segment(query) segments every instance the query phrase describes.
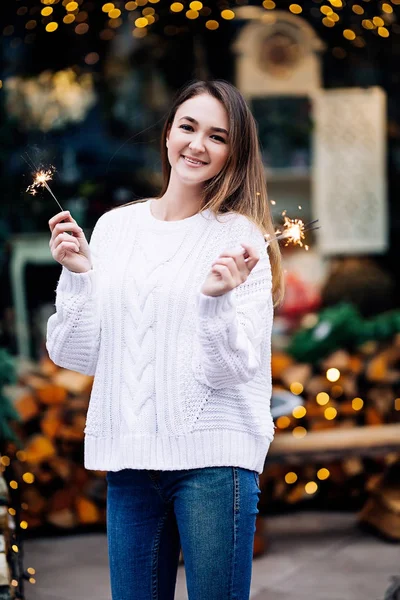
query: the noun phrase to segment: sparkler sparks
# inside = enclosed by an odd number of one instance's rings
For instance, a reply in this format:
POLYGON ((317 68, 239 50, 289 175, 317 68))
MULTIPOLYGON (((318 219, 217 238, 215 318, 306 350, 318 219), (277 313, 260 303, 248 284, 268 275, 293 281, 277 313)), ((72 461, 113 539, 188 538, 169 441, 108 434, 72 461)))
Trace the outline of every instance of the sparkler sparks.
POLYGON ((286 216, 286 210, 282 212, 282 216, 284 217, 283 230, 276 230, 274 238, 267 234, 264 237, 267 243, 272 242, 270 241, 285 239, 285 246, 290 245, 298 245, 305 248, 306 252, 309 250, 309 246, 303 243, 306 231, 311 231, 320 228, 315 226, 318 220, 311 221, 310 223, 306 224, 300 219, 292 219, 286 216))
POLYGON ((45 187, 54 199, 62 212, 63 209, 47 182, 52 180, 55 170, 54 166, 50 166, 47 170, 43 169, 38 169, 30 158, 26 152, 27 159, 23 155, 22 157, 29 166, 33 166, 35 168, 36 172, 33 183, 25 190, 32 195, 37 195, 37 190, 41 187, 45 187))

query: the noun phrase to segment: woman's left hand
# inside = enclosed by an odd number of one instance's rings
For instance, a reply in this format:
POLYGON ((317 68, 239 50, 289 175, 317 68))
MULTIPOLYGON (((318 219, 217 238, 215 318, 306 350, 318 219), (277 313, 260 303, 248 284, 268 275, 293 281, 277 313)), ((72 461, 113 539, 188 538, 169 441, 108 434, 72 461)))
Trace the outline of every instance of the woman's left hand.
POLYGON ((255 248, 245 243, 241 243, 242 248, 238 248, 224 251, 212 264, 212 268, 207 277, 201 289, 202 293, 209 296, 220 296, 230 291, 246 281, 250 273, 258 262, 260 257, 257 253, 255 248))

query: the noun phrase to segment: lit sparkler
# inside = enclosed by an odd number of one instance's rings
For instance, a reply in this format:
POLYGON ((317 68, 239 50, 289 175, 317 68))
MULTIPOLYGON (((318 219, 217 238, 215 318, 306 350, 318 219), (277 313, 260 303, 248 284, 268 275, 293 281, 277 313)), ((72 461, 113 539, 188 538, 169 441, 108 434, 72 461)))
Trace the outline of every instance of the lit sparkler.
POLYGON ((64 211, 62 207, 47 182, 52 180, 55 170, 54 166, 50 166, 47 170, 42 169, 38 169, 30 158, 28 154, 26 153, 28 160, 23 156, 22 157, 29 166, 33 166, 36 172, 35 174, 33 183, 25 190, 32 195, 36 195, 39 188, 42 187, 46 188, 51 195, 57 203, 61 210, 64 211))
POLYGON ((308 245, 304 244, 303 241, 305 238, 305 232, 314 230, 320 228, 315 226, 318 221, 317 219, 306 224, 300 219, 292 219, 286 216, 286 209, 282 214, 284 217, 284 221, 282 230, 275 230, 275 236, 271 237, 268 233, 264 237, 268 243, 274 240, 279 240, 284 239, 286 246, 290 244, 294 245, 298 245, 305 248, 305 251, 309 249, 308 245))

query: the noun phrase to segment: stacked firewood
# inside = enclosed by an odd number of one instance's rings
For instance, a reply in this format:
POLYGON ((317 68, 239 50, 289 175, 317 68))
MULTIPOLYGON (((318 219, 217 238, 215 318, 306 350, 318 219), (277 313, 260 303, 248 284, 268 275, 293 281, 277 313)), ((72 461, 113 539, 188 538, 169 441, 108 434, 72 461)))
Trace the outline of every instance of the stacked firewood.
MULTIPOLYGON (((279 388, 290 389, 299 399, 298 406, 289 414, 276 419, 276 439, 281 435, 289 433, 300 442, 310 433, 340 428, 351 431, 364 426, 381 426, 385 424, 400 423, 400 336, 396 335, 390 342, 368 342, 353 352, 339 350, 315 364, 300 364, 285 353, 273 352, 272 366, 274 389, 279 394, 279 388)), ((359 508, 370 490, 388 465, 394 463, 400 458, 400 439, 399 445, 372 457, 366 457, 355 448, 352 456, 348 451, 343 459, 323 457, 323 451, 306 460, 280 461, 272 453, 267 459, 262 479, 264 507, 268 510, 280 509, 285 505, 292 505, 304 500, 309 504, 311 499, 320 506, 359 508)))
POLYGON ((38 364, 20 364, 18 386, 8 386, 6 390, 21 418, 21 422, 15 425, 19 438, 23 441, 24 449, 18 453, 19 460, 16 466, 21 484, 22 516, 27 522, 30 529, 45 526, 66 529, 104 524, 106 512, 106 489, 105 472, 85 470, 83 464, 83 446, 85 421, 93 378, 71 371, 59 368, 46 357, 38 364))

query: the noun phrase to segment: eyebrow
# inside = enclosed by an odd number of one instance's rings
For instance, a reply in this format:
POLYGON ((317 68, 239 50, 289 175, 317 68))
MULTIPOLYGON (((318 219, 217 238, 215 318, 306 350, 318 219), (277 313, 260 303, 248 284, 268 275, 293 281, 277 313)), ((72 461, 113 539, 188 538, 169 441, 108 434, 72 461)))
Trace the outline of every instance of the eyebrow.
MULTIPOLYGON (((219 127, 211 127, 210 129, 213 131, 225 133, 227 135, 229 135, 228 131, 226 129, 219 127)), ((192 117, 188 116, 183 116, 185 117, 181 117, 179 120, 185 119, 197 125, 199 124, 197 120, 192 117)))

